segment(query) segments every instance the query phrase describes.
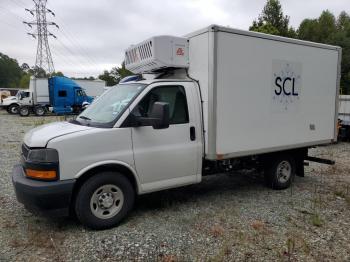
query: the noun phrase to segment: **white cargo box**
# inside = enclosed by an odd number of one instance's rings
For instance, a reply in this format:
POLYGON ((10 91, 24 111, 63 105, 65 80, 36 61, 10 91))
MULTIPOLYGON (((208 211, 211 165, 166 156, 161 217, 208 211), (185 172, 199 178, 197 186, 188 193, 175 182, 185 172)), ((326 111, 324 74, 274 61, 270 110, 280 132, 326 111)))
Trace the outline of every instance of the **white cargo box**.
POLYGON ((46 78, 36 78, 32 76, 30 79, 29 91, 32 91, 33 93, 34 104, 48 104, 49 102, 49 96, 48 83, 48 79, 46 78))
POLYGON ((203 106, 205 137, 206 143, 205 147, 206 157, 210 159, 216 159, 255 154, 328 143, 336 140, 336 129, 341 52, 341 48, 337 47, 228 28, 216 26, 211 26, 187 36, 189 40, 189 73, 192 78, 199 80, 201 90, 204 102, 203 106))
POLYGON ((85 90, 85 92, 88 96, 97 97, 101 95, 105 90, 106 86, 106 82, 102 80, 96 79, 98 80, 84 80, 86 79, 80 80, 80 79, 78 80, 74 80, 81 88, 85 90))

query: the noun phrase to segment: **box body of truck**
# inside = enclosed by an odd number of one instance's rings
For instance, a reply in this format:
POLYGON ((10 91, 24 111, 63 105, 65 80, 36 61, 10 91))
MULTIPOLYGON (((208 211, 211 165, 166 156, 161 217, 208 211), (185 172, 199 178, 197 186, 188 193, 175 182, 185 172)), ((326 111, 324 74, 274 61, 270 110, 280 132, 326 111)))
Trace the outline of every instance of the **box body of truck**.
POLYGON ((106 82, 102 80, 99 79, 95 80, 83 80, 78 79, 74 80, 85 92, 87 95, 92 97, 95 98, 101 95, 105 90, 106 86, 106 82))
POLYGON ((191 77, 199 81, 203 102, 203 109, 205 136, 205 151, 207 159, 218 159, 257 154, 281 150, 329 143, 337 140, 336 129, 341 52, 340 48, 331 46, 267 35, 216 26, 211 26, 187 36, 189 40, 189 63, 188 72, 191 77))
POLYGON ((30 81, 29 90, 30 91, 32 92, 32 101, 29 102, 29 104, 31 103, 35 105, 41 104, 45 105, 49 104, 49 100, 48 79, 46 78, 39 78, 31 77, 30 81))

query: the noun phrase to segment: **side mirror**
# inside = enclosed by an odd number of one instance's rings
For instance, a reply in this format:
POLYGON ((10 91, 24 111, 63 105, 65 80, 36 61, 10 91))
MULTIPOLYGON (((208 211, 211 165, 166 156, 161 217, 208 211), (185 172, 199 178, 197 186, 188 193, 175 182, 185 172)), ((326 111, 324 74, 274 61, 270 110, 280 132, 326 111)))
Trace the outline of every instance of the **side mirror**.
POLYGON ((150 126, 151 126, 155 129, 165 129, 169 127, 169 105, 168 103, 160 102, 155 102, 153 105, 152 110, 149 116, 150 117, 143 117, 133 114, 135 113, 130 113, 128 117, 124 123, 123 122, 123 126, 128 127, 150 126))
POLYGON ((152 109, 150 116, 152 122, 151 123, 153 128, 156 129, 165 129, 169 127, 169 104, 164 102, 155 102, 152 109))

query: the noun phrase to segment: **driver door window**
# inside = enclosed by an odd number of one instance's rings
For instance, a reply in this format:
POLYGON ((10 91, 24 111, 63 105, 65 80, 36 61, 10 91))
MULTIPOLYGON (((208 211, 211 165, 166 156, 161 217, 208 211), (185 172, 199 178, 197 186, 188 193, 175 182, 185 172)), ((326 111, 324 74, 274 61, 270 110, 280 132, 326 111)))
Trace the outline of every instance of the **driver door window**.
POLYGON ((185 90, 182 86, 163 86, 161 87, 157 87, 153 89, 145 96, 134 110, 134 114, 137 116, 146 117, 150 117, 154 103, 157 102, 164 102, 169 104, 169 115, 170 125, 189 123, 188 109, 185 90))

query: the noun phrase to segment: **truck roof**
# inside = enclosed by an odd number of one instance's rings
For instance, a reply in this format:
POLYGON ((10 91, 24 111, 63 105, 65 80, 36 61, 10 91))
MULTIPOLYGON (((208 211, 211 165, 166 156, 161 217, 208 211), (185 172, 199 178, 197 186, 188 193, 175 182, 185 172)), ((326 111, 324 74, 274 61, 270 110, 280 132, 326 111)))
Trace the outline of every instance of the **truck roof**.
POLYGON ((164 79, 149 79, 137 81, 131 81, 123 83, 120 83, 120 85, 127 84, 139 83, 143 84, 147 84, 147 85, 151 84, 155 82, 187 82, 192 80, 188 78, 176 78, 172 79, 166 78, 164 79))
POLYGON ((292 43, 307 46, 315 47, 319 48, 337 50, 341 49, 341 47, 337 46, 330 45, 324 44, 308 41, 285 37, 267 34, 253 31, 249 31, 228 27, 224 27, 219 25, 213 24, 206 27, 186 35, 184 37, 190 38, 204 33, 210 31, 216 31, 232 33, 242 35, 255 37, 272 40, 283 42, 292 43))

